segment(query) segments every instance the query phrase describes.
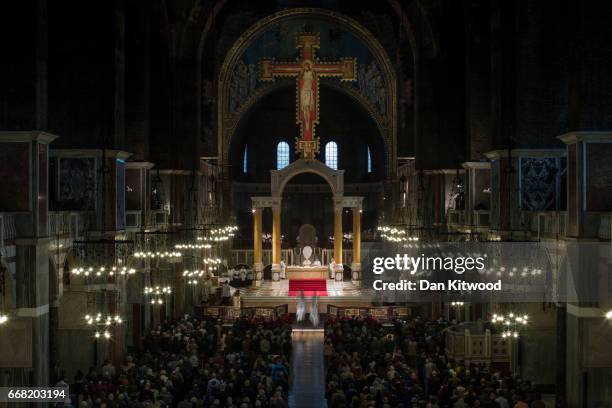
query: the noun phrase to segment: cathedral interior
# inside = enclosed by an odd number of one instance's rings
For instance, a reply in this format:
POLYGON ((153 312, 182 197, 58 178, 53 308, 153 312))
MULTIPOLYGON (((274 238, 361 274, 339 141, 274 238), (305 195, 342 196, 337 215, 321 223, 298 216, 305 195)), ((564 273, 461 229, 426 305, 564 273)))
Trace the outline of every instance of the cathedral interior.
POLYGON ((605 1, 471 0, 173 0, 27 0, 4 3, 0 76, 0 406, 43 403, 80 407, 215 407, 596 408, 612 406, 612 5, 605 1), (398 263, 404 254, 414 260, 438 259, 456 266, 409 268, 398 263), (468 267, 468 260, 483 260, 483 267, 468 267), (454 287, 451 278, 475 285, 454 287))

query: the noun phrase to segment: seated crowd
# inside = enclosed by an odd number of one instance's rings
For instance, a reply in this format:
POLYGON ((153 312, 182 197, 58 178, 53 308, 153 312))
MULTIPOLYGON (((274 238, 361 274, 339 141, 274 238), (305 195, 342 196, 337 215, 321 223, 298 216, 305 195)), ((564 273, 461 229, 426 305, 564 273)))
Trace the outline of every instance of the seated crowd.
POLYGON ((464 408, 473 407, 502 408, 545 408, 539 394, 529 382, 477 365, 466 365, 461 361, 452 361, 445 353, 444 334, 449 328, 445 322, 427 321, 418 318, 407 321, 394 321, 392 325, 385 326, 371 318, 329 318, 325 325, 325 355, 327 375, 326 397, 330 408, 349 407, 353 408, 386 407, 464 408))
POLYGON ((117 367, 107 361, 99 370, 92 367, 86 375, 79 372, 70 388, 73 406, 109 408, 118 407, 230 407, 243 408, 262 407, 279 408, 287 406, 288 379, 288 363, 291 351, 291 325, 288 317, 267 321, 255 318, 244 318, 235 322, 233 326, 224 326, 216 318, 187 318, 161 324, 146 336, 139 351, 132 356, 128 356, 123 364, 117 367))

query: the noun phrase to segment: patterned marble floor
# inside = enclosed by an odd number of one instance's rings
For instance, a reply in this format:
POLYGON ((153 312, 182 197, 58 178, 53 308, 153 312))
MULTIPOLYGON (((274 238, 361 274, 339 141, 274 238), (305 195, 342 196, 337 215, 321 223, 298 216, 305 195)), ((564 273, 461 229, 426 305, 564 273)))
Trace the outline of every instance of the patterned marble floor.
MULTIPOLYGON (((289 280, 282 280, 277 282, 267 281, 260 286, 258 287, 240 288, 243 298, 254 297, 281 297, 288 296, 289 280)), ((351 282, 337 282, 333 280, 327 280, 327 287, 328 297, 360 297, 370 291, 358 288, 351 282)))

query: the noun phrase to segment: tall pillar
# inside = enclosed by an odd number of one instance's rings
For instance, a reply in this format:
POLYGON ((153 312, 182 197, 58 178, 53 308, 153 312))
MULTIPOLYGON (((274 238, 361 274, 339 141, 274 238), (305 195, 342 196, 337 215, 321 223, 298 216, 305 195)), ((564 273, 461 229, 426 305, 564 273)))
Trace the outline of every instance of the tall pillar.
POLYGON ((353 258, 351 266, 352 272, 352 280, 355 285, 360 285, 361 277, 361 214, 362 212, 361 207, 352 207, 353 221, 353 258))
POLYGON ((0 208, 7 212, 20 213, 15 218, 16 240, 15 238, 16 272, 15 309, 8 311, 10 315, 9 321, 0 331, 0 358, 3 362, 3 371, 14 370, 12 374, 28 380, 23 386, 48 386, 50 379, 50 360, 49 345, 50 321, 49 274, 48 202, 49 198, 48 177, 48 157, 49 145, 57 136, 37 131, 30 132, 0 132, 0 174, 12 176, 0 178, 0 208))
POLYGON ((275 203, 272 207, 273 217, 272 240, 272 280, 277 282, 280 278, 280 274, 281 250, 281 208, 280 203, 275 203))
MULTIPOLYGON (((172 293, 173 299, 173 314, 174 318, 179 318, 184 315, 185 311, 185 280, 182 275, 182 269, 181 264, 177 263, 172 265, 173 270, 174 274, 172 293)), ((150 305, 145 305, 145 308, 150 307, 150 305)))
POLYGON ((262 283, 263 273, 262 250, 262 218, 263 208, 255 208, 252 210, 253 214, 253 223, 254 261, 253 265, 254 273, 254 282, 257 287, 262 283))
MULTIPOLYGON (((126 211, 131 213, 126 215, 126 221, 136 221, 130 219, 134 211, 140 211, 140 222, 136 227, 144 228, 148 227, 151 222, 150 218, 151 208, 151 182, 150 173, 155 163, 139 161, 125 162, 125 171, 126 193, 125 201, 126 203, 126 211)), ((134 223, 126 222, 126 227, 135 227, 134 223)))
POLYGON ((342 229, 342 214, 343 208, 341 204, 335 204, 334 213, 334 261, 336 265, 335 276, 335 281, 342 281, 343 277, 342 274, 343 270, 342 247, 343 234, 342 229))
POLYGON ((609 175, 612 170, 610 163, 610 155, 612 151, 612 132, 571 132, 557 137, 566 144, 567 166, 567 236, 581 239, 588 238, 596 238, 598 233, 600 213, 605 213, 612 210, 612 196, 609 179, 609 175))
POLYGON ((512 236, 512 229, 518 229, 517 225, 519 205, 518 188, 518 174, 516 166, 516 156, 511 156, 512 152, 507 150, 496 150, 494 151, 485 153, 485 156, 492 161, 491 168, 491 212, 490 217, 491 229, 497 233, 501 239, 505 239, 512 236))
MULTIPOLYGON (((478 209, 488 211, 490 210, 491 176, 491 162, 486 162, 471 161, 462 163, 462 167, 466 170, 465 185, 465 225, 475 225, 476 221, 474 214, 478 209)), ((479 222, 477 226, 481 226, 479 222)))
POLYGON ((605 290, 597 292, 593 289, 600 285, 603 277, 609 274, 609 263, 601 262, 598 267, 593 267, 592 259, 597 257, 595 246, 587 243, 599 241, 599 230, 603 224, 601 216, 612 211, 612 183, 609 177, 612 167, 612 132, 593 132, 581 131, 568 133, 557 137, 567 146, 567 208, 566 245, 568 253, 572 253, 570 267, 573 276, 579 276, 579 279, 567 277, 568 289, 580 294, 594 294, 594 298, 578 295, 578 302, 567 303, 560 312, 566 311, 565 318, 557 318, 565 321, 558 325, 557 334, 560 345, 564 346, 565 360, 558 369, 557 376, 564 378, 566 396, 569 406, 581 408, 600 405, 610 393, 610 383, 599 381, 602 375, 609 375, 612 366, 609 358, 602 358, 606 353, 602 350, 609 350, 608 336, 590 336, 606 323, 603 318, 609 306, 609 298, 605 290))

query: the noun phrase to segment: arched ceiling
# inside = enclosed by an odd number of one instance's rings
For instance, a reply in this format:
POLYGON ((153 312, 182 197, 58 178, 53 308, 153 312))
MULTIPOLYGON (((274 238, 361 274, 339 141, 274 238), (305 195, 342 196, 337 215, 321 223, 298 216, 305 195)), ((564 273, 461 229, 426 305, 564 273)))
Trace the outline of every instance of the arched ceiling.
MULTIPOLYGON (((386 173, 391 174, 394 167, 397 123, 390 118, 395 118, 397 100, 396 95, 397 82, 392 65, 384 49, 366 29, 355 21, 345 16, 319 9, 291 9, 265 18, 249 29, 238 39, 226 57, 220 72, 217 104, 218 108, 217 127, 218 132, 219 156, 223 163, 228 163, 230 143, 242 116, 254 102, 268 92, 269 87, 279 86, 276 84, 259 80, 259 65, 262 58, 274 58, 278 60, 295 60, 299 55, 296 46, 296 37, 299 32, 310 31, 320 33, 321 42, 317 57, 322 61, 339 60, 344 57, 356 58, 357 64, 357 80, 353 82, 342 82, 336 81, 335 85, 343 88, 357 100, 361 102, 383 132, 387 156, 385 162, 387 164, 386 173)), ((322 107, 320 117, 333 112, 322 107)), ((334 84, 334 80, 324 80, 334 84)))
MULTIPOLYGON (((290 158, 293 162, 296 158, 293 147, 294 138, 298 131, 294 118, 294 91, 292 83, 285 83, 258 100, 242 118, 231 141, 229 160, 233 181, 268 183, 270 179, 269 170, 276 168, 276 145, 281 141, 286 141, 291 147, 290 158), (238 168, 237 164, 243 164, 244 147, 248 145, 248 173, 244 174, 242 167, 238 168)), ((368 114, 363 106, 341 89, 325 85, 321 86, 321 105, 328 108, 330 114, 323 116, 319 126, 319 134, 321 138, 321 152, 326 142, 333 140, 339 144, 339 167, 347 170, 347 182, 361 182, 378 181, 384 179, 386 151, 383 135, 373 119, 368 114), (367 173, 367 147, 371 148, 372 173, 367 173)), ((318 157, 324 159, 323 154, 318 157)))

